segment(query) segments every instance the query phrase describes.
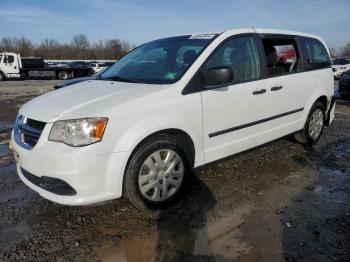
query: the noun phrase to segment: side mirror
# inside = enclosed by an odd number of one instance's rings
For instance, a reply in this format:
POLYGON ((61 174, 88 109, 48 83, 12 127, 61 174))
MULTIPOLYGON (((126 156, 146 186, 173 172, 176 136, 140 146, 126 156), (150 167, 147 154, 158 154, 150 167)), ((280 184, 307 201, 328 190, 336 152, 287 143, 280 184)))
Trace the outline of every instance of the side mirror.
POLYGON ((234 77, 232 68, 227 66, 221 66, 219 67, 215 67, 209 68, 205 70, 204 71, 202 75, 202 83, 204 88, 209 89, 213 88, 214 87, 222 85, 227 84, 233 81, 234 77))

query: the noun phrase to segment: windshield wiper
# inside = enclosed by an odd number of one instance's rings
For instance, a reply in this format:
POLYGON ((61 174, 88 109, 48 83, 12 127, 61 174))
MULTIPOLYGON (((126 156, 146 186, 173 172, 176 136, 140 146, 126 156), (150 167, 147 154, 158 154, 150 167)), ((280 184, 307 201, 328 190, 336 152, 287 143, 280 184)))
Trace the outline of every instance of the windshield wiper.
POLYGON ((136 81, 132 81, 132 80, 117 76, 112 76, 114 77, 108 77, 104 78, 100 77, 96 79, 99 80, 106 80, 115 81, 126 82, 133 83, 136 81))

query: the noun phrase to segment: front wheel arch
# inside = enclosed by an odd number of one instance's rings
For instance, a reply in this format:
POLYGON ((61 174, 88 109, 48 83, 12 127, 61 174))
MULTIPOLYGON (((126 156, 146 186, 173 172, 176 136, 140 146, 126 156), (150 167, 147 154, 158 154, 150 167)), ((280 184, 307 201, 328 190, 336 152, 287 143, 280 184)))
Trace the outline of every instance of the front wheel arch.
POLYGON ((187 145, 187 149, 189 150, 191 157, 192 164, 194 163, 195 157, 195 148, 194 143, 190 135, 184 131, 179 129, 173 128, 168 128, 170 129, 166 129, 160 130, 148 135, 144 138, 135 146, 130 155, 129 158, 127 166, 130 160, 130 159, 135 152, 146 142, 161 134, 165 134, 169 135, 178 136, 182 137, 187 145))

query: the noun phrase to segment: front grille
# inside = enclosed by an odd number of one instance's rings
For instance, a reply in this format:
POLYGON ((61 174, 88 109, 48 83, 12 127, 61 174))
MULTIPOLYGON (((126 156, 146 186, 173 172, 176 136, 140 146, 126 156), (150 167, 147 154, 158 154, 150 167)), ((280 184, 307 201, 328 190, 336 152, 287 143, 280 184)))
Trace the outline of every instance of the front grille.
POLYGON ((43 122, 27 118, 27 117, 22 116, 18 116, 16 120, 15 126, 14 130, 15 140, 19 145, 27 149, 32 149, 37 143, 46 124, 47 123, 43 122))

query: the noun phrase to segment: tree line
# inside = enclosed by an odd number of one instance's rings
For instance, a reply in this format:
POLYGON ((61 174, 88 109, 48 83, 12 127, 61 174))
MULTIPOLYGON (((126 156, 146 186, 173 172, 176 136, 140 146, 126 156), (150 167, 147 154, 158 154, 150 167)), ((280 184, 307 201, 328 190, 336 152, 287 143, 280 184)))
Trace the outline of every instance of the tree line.
MULTIPOLYGON (((83 34, 74 35, 71 43, 61 43, 53 39, 45 39, 39 43, 34 43, 30 40, 24 37, 19 38, 13 37, 3 37, 0 42, 0 52, 15 52, 20 54, 24 57, 33 56, 38 57, 42 57, 46 59, 68 59, 66 60, 75 59, 97 59, 116 60, 131 50, 135 46, 124 40, 117 39, 101 40, 97 42, 92 42, 83 34)), ((350 41, 342 48, 336 49, 331 47, 329 48, 331 56, 336 57, 350 57, 350 41)))
POLYGON ((116 39, 102 40, 95 42, 91 42, 84 33, 73 36, 71 43, 61 43, 54 39, 45 39, 39 43, 35 43, 24 37, 19 38, 15 37, 3 37, 0 42, 0 52, 15 52, 21 54, 22 57, 28 57, 33 56, 38 57, 42 57, 46 59, 65 59, 69 60, 80 59, 90 59, 95 60, 99 59, 114 60, 118 59, 131 50, 135 46, 124 40, 116 39))
POLYGON ((350 57, 350 42, 349 42, 343 47, 338 49, 330 47, 329 49, 331 56, 336 57, 350 57))

